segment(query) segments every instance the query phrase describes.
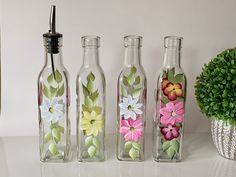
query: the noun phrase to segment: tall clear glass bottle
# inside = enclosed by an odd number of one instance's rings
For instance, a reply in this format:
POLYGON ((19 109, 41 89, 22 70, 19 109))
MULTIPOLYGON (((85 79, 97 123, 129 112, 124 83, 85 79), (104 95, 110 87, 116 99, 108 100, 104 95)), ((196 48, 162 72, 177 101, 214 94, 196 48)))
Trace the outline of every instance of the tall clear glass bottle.
POLYGON ((146 105, 146 77, 145 72, 141 63, 141 55, 142 37, 138 36, 124 36, 125 56, 125 63, 122 69, 118 79, 117 98, 117 136, 117 159, 127 161, 144 161, 144 133, 145 127, 146 105))
POLYGON ((40 156, 40 160, 44 162, 51 161, 63 162, 68 160, 69 151, 70 147, 70 125, 69 114, 68 116, 70 101, 69 94, 69 88, 68 73, 62 62, 62 53, 61 49, 62 45, 62 34, 56 33, 55 28, 55 6, 52 6, 50 32, 43 35, 44 39, 45 55, 45 64, 39 75, 38 80, 38 101, 39 123, 39 134, 40 156))
POLYGON ((153 135, 153 139, 154 143, 153 152, 154 159, 159 162, 176 162, 181 161, 182 149, 183 132, 185 108, 186 90, 186 78, 180 66, 181 50, 183 38, 182 37, 168 36, 164 38, 164 44, 165 50, 163 66, 162 65, 161 71, 158 77, 155 92, 155 100, 156 104, 154 120, 153 135))
POLYGON ((105 160, 105 147, 104 143, 105 135, 105 87, 105 78, 104 73, 99 63, 99 57, 100 37, 96 36, 83 36, 82 39, 82 47, 84 48, 83 63, 78 74, 76 83, 77 87, 76 91, 77 93, 77 155, 78 161, 101 161, 105 160))

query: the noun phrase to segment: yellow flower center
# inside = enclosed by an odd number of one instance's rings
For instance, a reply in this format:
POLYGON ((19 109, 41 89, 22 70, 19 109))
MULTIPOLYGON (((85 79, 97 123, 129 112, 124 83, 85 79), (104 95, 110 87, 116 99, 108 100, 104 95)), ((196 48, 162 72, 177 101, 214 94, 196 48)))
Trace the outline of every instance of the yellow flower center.
POLYGON ((176 112, 172 111, 172 114, 170 114, 174 117, 177 115, 176 112))
POLYGON ((53 107, 50 107, 49 110, 49 112, 53 113, 55 111, 53 107))

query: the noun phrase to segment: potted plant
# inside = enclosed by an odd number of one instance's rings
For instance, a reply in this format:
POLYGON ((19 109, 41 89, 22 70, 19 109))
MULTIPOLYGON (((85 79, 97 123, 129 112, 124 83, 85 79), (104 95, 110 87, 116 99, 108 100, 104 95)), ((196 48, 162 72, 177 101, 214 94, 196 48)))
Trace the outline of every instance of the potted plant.
POLYGON ((206 65, 204 65, 202 71, 198 77, 195 86, 195 93, 198 104, 201 110, 211 121, 211 127, 212 137, 215 145, 220 155, 226 158, 236 160, 236 48, 231 48, 233 49, 228 49, 219 54, 206 65))

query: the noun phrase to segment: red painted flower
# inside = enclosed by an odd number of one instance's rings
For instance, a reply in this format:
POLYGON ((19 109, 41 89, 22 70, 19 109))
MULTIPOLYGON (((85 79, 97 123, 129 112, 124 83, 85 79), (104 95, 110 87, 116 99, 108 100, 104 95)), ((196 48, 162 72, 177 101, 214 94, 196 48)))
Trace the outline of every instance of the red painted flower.
POLYGON ((164 78, 161 83, 162 89, 165 89, 170 82, 167 78, 164 78))
POLYGON ((178 127, 174 125, 169 124, 165 127, 161 128, 161 133, 165 136, 163 137, 167 140, 171 140, 178 137, 179 135, 179 127, 178 127))
POLYGON ((178 84, 174 84, 170 82, 165 86, 167 87, 163 88, 163 93, 167 96, 169 100, 173 101, 177 99, 177 97, 181 97, 183 94, 182 88, 181 84, 177 83, 178 84))

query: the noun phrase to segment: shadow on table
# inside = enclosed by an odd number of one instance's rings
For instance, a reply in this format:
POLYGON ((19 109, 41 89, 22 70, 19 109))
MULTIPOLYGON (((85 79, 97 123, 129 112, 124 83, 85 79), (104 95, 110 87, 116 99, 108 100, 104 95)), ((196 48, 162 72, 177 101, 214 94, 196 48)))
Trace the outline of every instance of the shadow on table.
POLYGON ((4 143, 2 138, 0 136, 0 176, 3 177, 9 177, 8 172, 8 167, 6 157, 6 153, 4 143))

